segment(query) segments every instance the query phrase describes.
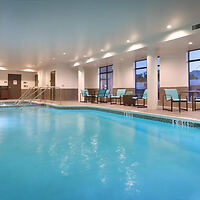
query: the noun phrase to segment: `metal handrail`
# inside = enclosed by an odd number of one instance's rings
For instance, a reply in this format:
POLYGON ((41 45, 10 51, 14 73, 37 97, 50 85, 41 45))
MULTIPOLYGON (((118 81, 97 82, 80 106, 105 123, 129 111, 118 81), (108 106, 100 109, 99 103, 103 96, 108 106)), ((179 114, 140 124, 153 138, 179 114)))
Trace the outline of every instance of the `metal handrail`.
POLYGON ((61 100, 62 92, 60 87, 52 86, 47 86, 45 87, 34 87, 31 89, 36 89, 35 91, 26 95, 24 95, 24 97, 20 99, 18 103, 16 105, 20 106, 22 110, 22 108, 26 105, 25 103, 23 104, 21 103, 26 101, 27 102, 26 100, 28 100, 28 96, 29 97, 33 95, 37 92, 39 91, 39 93, 30 100, 28 102, 28 104, 32 104, 32 102, 43 94, 49 89, 54 89, 52 88, 59 89, 59 100, 61 105, 61 100))
POLYGON ((30 88, 21 95, 20 98, 15 101, 15 104, 19 104, 17 103, 28 95, 28 93, 35 87, 32 87, 30 88))
POLYGON ((18 101, 17 105, 18 105, 22 102, 23 102, 33 95, 34 94, 39 91, 40 87, 34 87, 32 88, 34 91, 31 93, 26 94, 26 96, 25 96, 21 99, 18 101), (33 89, 37 89, 35 90, 33 89))

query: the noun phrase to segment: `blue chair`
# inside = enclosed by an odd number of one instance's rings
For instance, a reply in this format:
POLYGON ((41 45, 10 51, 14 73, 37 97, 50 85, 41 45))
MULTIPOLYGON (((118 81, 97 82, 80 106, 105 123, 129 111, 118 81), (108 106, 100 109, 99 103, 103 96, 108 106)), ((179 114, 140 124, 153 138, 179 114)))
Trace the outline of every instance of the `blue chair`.
POLYGON ((194 103, 195 107, 194 107, 196 112, 196 110, 200 110, 200 108, 197 108, 197 103, 200 103, 200 97, 196 97, 194 100, 194 103))
POLYGON ((87 102, 88 100, 91 96, 89 93, 87 89, 83 89, 85 90, 81 90, 80 98, 80 102, 87 102), (84 99, 84 101, 81 101, 81 95, 84 99))
POLYGON ((123 99, 124 94, 125 96, 126 90, 127 89, 118 89, 117 92, 118 93, 114 96, 110 96, 110 104, 114 104, 112 101, 112 100, 116 100, 115 105, 117 102, 118 98, 120 101, 120 105, 122 105, 122 103, 121 103, 123 99))
POLYGON ((134 97, 132 97, 133 102, 134 101, 133 105, 139 106, 142 107, 140 106, 144 107, 148 107, 144 105, 146 104, 145 103, 147 99, 147 89, 145 89, 143 94, 142 98, 134 97), (140 100, 138 99, 142 99, 143 101, 143 105, 139 105, 138 101, 140 100), (136 101, 136 105, 135 103, 136 101))
POLYGON ((163 98, 163 110, 167 110, 172 112, 173 110, 173 105, 174 103, 178 103, 179 107, 179 112, 181 112, 181 110, 185 110, 188 111, 188 101, 187 97, 185 98, 181 98, 181 95, 179 95, 177 89, 164 89, 165 94, 163 98), (171 109, 167 109, 164 107, 165 103, 165 101, 168 102, 170 102, 171 106, 171 109), (181 108, 181 103, 186 103, 186 109, 181 108))
POLYGON ((104 89, 100 89, 98 92, 98 95, 95 96, 97 100, 97 104, 98 102, 102 102, 98 100, 102 100, 101 99, 106 97, 106 91, 108 90, 104 89))

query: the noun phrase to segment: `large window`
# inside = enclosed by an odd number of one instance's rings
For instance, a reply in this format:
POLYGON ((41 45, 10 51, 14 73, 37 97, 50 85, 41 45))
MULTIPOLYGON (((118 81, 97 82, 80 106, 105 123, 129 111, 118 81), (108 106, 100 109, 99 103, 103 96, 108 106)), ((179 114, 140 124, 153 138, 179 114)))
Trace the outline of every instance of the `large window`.
MULTIPOLYGON (((135 62, 135 92, 138 97, 142 97, 145 89, 147 88, 147 59, 143 59, 145 60, 140 60, 135 62)), ((158 90, 159 92, 160 80, 160 57, 157 58, 158 72, 158 90)), ((159 97, 159 93, 158 91, 158 95, 159 97)))
POLYGON ((200 89, 200 49, 196 50, 192 50, 188 52, 188 57, 189 73, 189 89, 191 90, 195 90, 200 89))
POLYGON ((113 67, 112 65, 110 66, 100 67, 99 70, 99 89, 109 89, 110 91, 110 93, 112 93, 113 85, 113 67))

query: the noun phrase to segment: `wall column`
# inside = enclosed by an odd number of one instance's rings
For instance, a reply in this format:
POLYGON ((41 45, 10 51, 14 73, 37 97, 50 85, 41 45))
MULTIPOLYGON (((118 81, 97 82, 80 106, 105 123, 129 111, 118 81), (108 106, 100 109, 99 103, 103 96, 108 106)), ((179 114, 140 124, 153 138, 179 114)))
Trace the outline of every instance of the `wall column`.
POLYGON ((156 49, 153 47, 148 47, 147 50, 147 105, 148 109, 154 110, 157 109, 158 101, 158 75, 157 58, 156 49))
POLYGON ((78 101, 80 102, 81 101, 81 97, 80 94, 82 89, 85 89, 85 73, 83 67, 79 67, 78 70, 78 101))

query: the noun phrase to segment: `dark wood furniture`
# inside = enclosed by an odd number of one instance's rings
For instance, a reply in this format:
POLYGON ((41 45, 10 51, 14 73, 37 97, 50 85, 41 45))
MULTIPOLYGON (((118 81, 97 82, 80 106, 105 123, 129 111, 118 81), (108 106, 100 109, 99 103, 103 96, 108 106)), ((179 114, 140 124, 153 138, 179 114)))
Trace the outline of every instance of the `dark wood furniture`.
POLYGON ((186 97, 187 98, 182 98, 181 94, 178 94, 178 91, 175 89, 165 89, 165 91, 164 89, 165 93, 163 97, 162 104, 163 110, 165 110, 173 112, 173 107, 174 103, 178 103, 179 112, 181 112, 181 110, 185 110, 188 111, 188 98, 186 97), (168 102, 170 102, 171 108, 172 109, 166 109, 165 106, 165 101, 168 102), (185 103, 186 104, 186 108, 185 109, 181 107, 181 103, 185 103))
POLYGON ((196 101, 195 95, 200 94, 200 91, 198 90, 189 90, 187 91, 182 91, 181 93, 185 94, 185 93, 189 95, 190 96, 191 94, 192 102, 192 111, 195 111, 200 109, 197 109, 196 103, 199 101, 196 101))
POLYGON ((135 100, 131 99, 136 96, 134 95, 124 95, 123 98, 123 102, 125 106, 129 106, 134 105, 135 107, 135 100))
POLYGON ((8 99, 8 86, 0 86, 0 99, 3 100, 8 99))

